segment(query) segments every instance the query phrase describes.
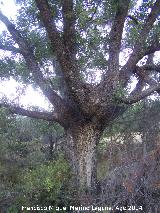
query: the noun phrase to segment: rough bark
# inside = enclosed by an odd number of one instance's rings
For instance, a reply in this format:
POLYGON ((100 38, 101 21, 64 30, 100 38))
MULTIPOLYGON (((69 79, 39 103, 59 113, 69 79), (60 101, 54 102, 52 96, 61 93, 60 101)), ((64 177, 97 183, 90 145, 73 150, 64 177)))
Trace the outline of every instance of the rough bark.
POLYGON ((83 123, 85 124, 75 125, 68 129, 66 133, 67 137, 66 138, 67 143, 65 149, 67 149, 68 158, 71 163, 76 179, 76 185, 80 188, 80 192, 81 191, 87 190, 87 192, 91 193, 96 191, 97 177, 96 173, 97 159, 96 155, 97 151, 97 145, 100 139, 102 132, 102 128, 95 125, 96 124, 90 123, 83 123))
POLYGON ((106 82, 108 85, 111 81, 114 88, 115 85, 116 87, 118 82, 119 66, 119 56, 121 45, 122 39, 122 35, 124 27, 125 20, 127 16, 129 7, 130 0, 122 0, 120 4, 119 2, 117 6, 117 11, 115 17, 114 22, 111 29, 110 36, 109 53, 108 72, 106 76, 107 78, 106 82), (112 81, 109 80, 112 79, 112 81))

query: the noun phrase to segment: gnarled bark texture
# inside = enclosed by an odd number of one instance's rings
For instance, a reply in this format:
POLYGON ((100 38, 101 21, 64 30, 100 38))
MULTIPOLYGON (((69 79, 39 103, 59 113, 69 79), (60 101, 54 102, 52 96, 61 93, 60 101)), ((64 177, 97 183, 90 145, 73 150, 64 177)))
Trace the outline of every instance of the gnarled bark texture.
POLYGON ((80 188, 85 190, 94 191, 96 190, 96 185, 97 181, 96 174, 97 158, 96 154, 97 145, 101 136, 103 130, 99 128, 95 125, 91 123, 84 123, 86 124, 76 126, 76 125, 67 130, 67 149, 69 156, 68 156, 72 165, 74 173, 76 176, 77 183, 80 188))

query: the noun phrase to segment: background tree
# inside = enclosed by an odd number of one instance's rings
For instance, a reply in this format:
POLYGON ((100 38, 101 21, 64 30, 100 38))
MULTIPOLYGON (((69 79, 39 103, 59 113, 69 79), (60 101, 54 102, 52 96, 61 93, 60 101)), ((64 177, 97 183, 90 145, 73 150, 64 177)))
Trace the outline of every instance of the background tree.
POLYGON ((7 26, 7 32, 2 34, 0 48, 5 51, 10 51, 15 57, 7 57, 1 61, 1 77, 7 78, 10 76, 27 84, 33 84, 41 89, 44 95, 47 97, 54 109, 49 112, 44 112, 36 110, 29 110, 2 100, 0 106, 8 108, 11 113, 13 113, 58 123, 65 129, 66 137, 66 152, 72 166, 76 179, 76 185, 83 189, 94 191, 96 187, 96 151, 97 145, 104 130, 114 119, 123 114, 130 105, 139 101, 155 92, 159 93, 160 87, 157 76, 153 74, 159 72, 160 68, 158 63, 144 64, 139 63, 143 58, 160 50, 159 33, 159 22, 160 0, 147 2, 143 0, 140 7, 136 7, 137 2, 128 0, 116 1, 112 0, 106 1, 75 1, 71 0, 59 1, 36 0, 34 1, 20 1, 21 8, 18 13, 17 20, 14 22, 10 20, 0 11, 0 20, 7 26), (126 63, 122 66, 119 61, 120 53, 125 50, 128 51, 126 63), (138 82, 132 91, 128 91, 128 87, 134 75, 138 82), (100 82, 96 82, 95 70, 102 73, 100 82))

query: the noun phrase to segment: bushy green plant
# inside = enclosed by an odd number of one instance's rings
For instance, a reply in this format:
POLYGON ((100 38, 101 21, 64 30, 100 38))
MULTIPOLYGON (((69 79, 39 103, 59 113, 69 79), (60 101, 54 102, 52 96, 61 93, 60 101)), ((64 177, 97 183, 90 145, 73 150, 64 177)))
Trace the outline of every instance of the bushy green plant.
POLYGON ((33 201, 43 204, 44 201, 46 205, 47 200, 49 202, 54 202, 56 203, 62 187, 64 183, 68 180, 69 176, 69 167, 67 163, 64 159, 62 155, 60 155, 60 156, 57 160, 53 162, 49 162, 45 164, 41 165, 36 168, 32 170, 27 170, 23 178, 25 186, 25 192, 29 195, 32 200, 32 202, 34 198, 35 200, 33 201))
POLYGON ((9 213, 11 208, 20 210, 22 205, 23 206, 37 206, 35 205, 44 206, 48 206, 50 205, 56 208, 56 206, 61 206, 61 205, 65 206, 69 205, 67 196, 72 191, 69 187, 69 180, 71 176, 70 169, 69 165, 68 164, 63 155, 64 154, 60 154, 55 161, 49 162, 45 162, 45 163, 41 165, 37 165, 35 168, 31 169, 27 169, 21 173, 21 182, 19 186, 19 190, 20 192, 15 201, 13 205, 9 210, 9 213))

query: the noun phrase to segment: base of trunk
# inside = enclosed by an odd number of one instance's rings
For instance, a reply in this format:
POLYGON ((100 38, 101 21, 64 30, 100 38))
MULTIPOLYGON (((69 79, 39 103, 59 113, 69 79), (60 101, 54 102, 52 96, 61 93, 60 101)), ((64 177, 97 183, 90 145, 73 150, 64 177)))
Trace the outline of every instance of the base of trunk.
POLYGON ((102 131, 94 125, 92 124, 84 124, 86 125, 76 126, 72 128, 67 131, 67 145, 68 157, 70 162, 73 169, 74 176, 76 180, 76 185, 80 194, 83 192, 86 196, 96 194, 97 182, 97 145, 100 139, 100 138, 102 131))

